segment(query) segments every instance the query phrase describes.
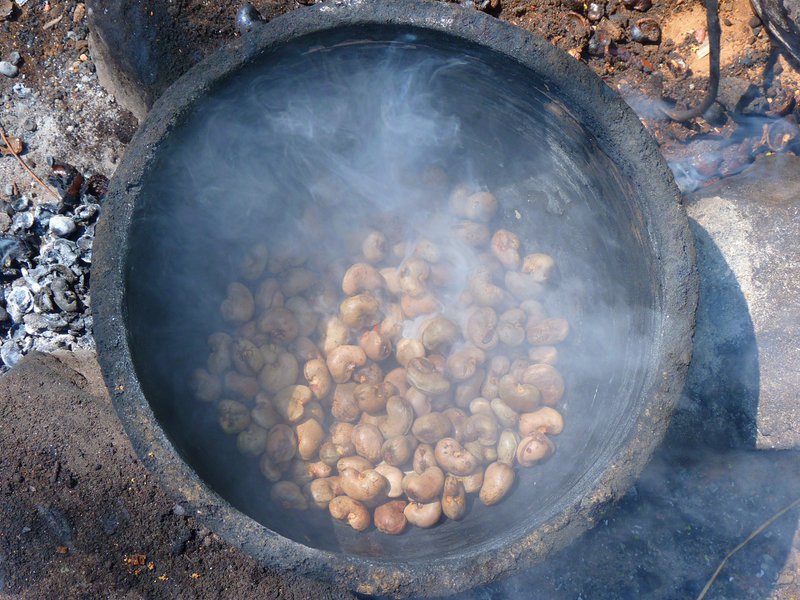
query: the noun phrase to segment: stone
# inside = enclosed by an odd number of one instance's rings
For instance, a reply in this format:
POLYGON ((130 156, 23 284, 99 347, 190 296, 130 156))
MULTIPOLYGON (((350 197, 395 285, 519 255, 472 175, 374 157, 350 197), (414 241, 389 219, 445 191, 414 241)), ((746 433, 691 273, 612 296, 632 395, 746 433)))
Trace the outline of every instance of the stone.
POLYGON ((767 449, 800 449, 800 405, 796 400, 800 386, 800 244, 800 158, 786 153, 761 157, 745 171, 704 188, 687 198, 687 208, 695 238, 700 284, 700 295, 694 344, 694 354, 687 378, 686 391, 674 421, 678 430, 689 415, 702 415, 704 437, 719 444, 767 449))
POLYGON ((76 225, 72 219, 63 215, 56 215, 51 217, 48 224, 49 231, 55 235, 61 237, 66 237, 73 233, 76 229, 76 225))
POLYGON ((14 65, 10 62, 6 61, 0 61, 0 74, 10 78, 14 77, 19 73, 19 69, 14 65))

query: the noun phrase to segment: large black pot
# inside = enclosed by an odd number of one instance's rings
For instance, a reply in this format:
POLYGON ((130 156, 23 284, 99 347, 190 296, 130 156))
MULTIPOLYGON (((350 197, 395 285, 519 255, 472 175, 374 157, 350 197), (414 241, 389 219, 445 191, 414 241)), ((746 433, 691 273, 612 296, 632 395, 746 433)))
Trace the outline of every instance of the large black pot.
MULTIPOLYGON (((440 3, 351 0, 332 2, 290 13, 237 39, 182 77, 158 100, 131 144, 111 184, 96 243, 93 273, 93 305, 98 355, 114 404, 140 458, 168 490, 189 503, 197 517, 226 539, 268 565, 334 581, 366 594, 438 595, 474 586, 538 561, 576 539, 625 493, 663 436, 689 364, 697 286, 691 238, 677 188, 656 146, 631 110, 586 67, 535 36, 477 12, 440 3), (362 52, 366 60, 391 41, 398 52, 425 52, 463 58, 467 71, 446 81, 441 107, 457 118, 480 178, 497 192, 501 205, 498 223, 553 253, 566 277, 559 291, 560 311, 571 319, 573 330, 561 367, 569 383, 564 409, 567 424, 554 457, 542 467, 521 473, 517 489, 497 507, 474 506, 465 520, 391 537, 372 531, 359 534, 321 514, 289 513, 272 506, 255 466, 233 476, 229 461, 240 461, 230 440, 214 433, 213 413, 188 400, 187 374, 205 359, 204 338, 220 324, 216 315, 240 236, 253 224, 262 229, 293 212, 295 204, 266 203, 253 214, 231 217, 240 207, 236 198, 249 194, 246 176, 235 190, 215 190, 211 201, 186 192, 183 186, 208 115, 204 99, 221 97, 257 74, 276 73, 296 59, 308 68, 323 53, 362 52), (558 174, 563 190, 537 188, 536 173, 546 169, 558 174), (183 217, 198 213, 209 217, 190 227, 183 217)), ((225 153, 241 151, 225 126, 218 126, 211 152, 225 153)))

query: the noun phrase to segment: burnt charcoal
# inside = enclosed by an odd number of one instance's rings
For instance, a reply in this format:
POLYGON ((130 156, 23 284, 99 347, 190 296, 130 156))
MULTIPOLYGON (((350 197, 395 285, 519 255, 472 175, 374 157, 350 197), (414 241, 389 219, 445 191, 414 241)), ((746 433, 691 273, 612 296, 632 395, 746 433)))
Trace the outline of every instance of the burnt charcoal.
POLYGON ((34 293, 34 310, 41 312, 51 312, 56 309, 56 305, 54 304, 51 290, 47 287, 43 287, 38 291, 34 293))
POLYGON ((62 238, 58 238, 54 240, 46 242, 41 245, 40 262, 48 265, 61 264, 70 267, 76 263, 80 254, 76 243, 62 238))
POLYGON ((11 233, 19 233, 30 229, 33 227, 35 219, 33 213, 28 211, 23 212, 19 212, 14 215, 10 229, 11 233))
POLYGON ((72 312, 78 310, 78 300, 74 292, 70 287, 66 280, 60 278, 54 280, 51 285, 51 289, 53 296, 53 300, 60 309, 67 312, 72 312))

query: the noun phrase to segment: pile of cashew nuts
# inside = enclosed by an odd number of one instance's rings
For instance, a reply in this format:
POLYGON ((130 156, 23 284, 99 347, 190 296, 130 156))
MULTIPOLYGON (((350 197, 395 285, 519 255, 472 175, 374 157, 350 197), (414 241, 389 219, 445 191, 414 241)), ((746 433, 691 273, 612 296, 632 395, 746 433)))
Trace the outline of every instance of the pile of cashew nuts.
POLYGON ((443 516, 456 521, 466 516, 468 494, 476 494, 484 505, 496 505, 510 492, 516 478, 515 466, 532 467, 556 451, 551 437, 563 431, 563 417, 556 408, 564 393, 564 381, 556 367, 559 344, 569 335, 568 321, 547 315, 540 301, 557 274, 552 257, 541 253, 524 254, 520 238, 506 229, 489 230, 499 206, 493 194, 458 186, 450 193, 452 247, 461 255, 475 256, 467 277, 457 278, 450 245, 423 239, 405 243, 389 229, 362 231, 345 261, 287 255, 260 242, 250 248, 242 260, 240 281, 231 282, 219 310, 230 328, 210 335, 207 365, 194 371, 190 387, 198 401, 215 404, 221 430, 236 437, 240 453, 258 459, 273 502, 287 509, 320 508, 360 532, 373 525, 384 534, 401 534, 409 524, 432 528, 443 516))

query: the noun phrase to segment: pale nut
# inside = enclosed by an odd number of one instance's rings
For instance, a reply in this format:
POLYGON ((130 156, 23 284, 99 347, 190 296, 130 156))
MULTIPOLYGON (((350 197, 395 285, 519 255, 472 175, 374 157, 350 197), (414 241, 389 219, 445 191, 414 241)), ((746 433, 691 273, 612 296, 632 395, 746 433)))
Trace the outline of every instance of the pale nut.
POLYGON ((514 482, 515 476, 513 468, 507 464, 498 462, 494 462, 487 467, 485 471, 483 484, 482 484, 479 495, 481 502, 488 506, 496 504, 502 500, 510 490, 514 482))

